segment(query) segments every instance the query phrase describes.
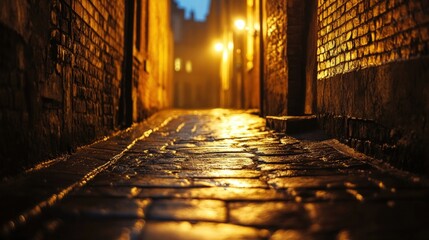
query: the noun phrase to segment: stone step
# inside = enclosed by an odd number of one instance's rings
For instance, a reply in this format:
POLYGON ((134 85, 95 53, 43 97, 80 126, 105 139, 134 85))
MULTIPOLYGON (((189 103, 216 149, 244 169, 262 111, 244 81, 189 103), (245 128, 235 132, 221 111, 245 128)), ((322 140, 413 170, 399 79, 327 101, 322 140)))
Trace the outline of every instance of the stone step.
POLYGON ((292 134, 301 133, 317 130, 318 128, 317 117, 314 115, 304 115, 300 116, 266 116, 266 125, 267 127, 276 131, 288 134, 292 134))

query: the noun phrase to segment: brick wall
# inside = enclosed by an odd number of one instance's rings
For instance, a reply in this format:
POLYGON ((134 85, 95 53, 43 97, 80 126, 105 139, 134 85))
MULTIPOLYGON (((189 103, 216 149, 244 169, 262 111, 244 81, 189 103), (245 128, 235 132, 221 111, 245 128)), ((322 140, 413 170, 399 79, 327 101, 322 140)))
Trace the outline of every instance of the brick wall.
MULTIPOLYGON (((102 137, 119 127, 121 83, 123 78, 125 6, 125 1, 91 0, 57 0, 21 1, 5 0, 0 2, 0 170, 0 176, 13 174, 40 161, 68 151, 102 137)), ((171 38, 168 14, 169 0, 155 1, 150 3, 149 46, 143 57, 144 61, 134 61, 134 110, 135 120, 141 120, 155 110, 169 105, 169 93, 171 38)), ((143 32, 148 26, 142 23, 143 32)))
POLYGON ((335 136, 359 150, 371 155, 384 159, 397 166, 415 171, 429 173, 429 153, 427 149, 429 142, 429 128, 426 122, 429 118, 429 69, 429 1, 411 0, 407 1, 399 0, 384 1, 366 0, 318 0, 318 16, 319 24, 317 57, 318 61, 318 111, 322 127, 335 136))
POLYGON ((414 0, 409 1, 397 0, 388 1, 374 0, 355 0, 351 1, 341 0, 337 1, 331 0, 319 1, 319 17, 320 27, 318 45, 318 78, 322 79, 364 68, 376 66, 392 62, 406 60, 429 54, 429 30, 428 26, 429 16, 427 11, 429 7, 429 2, 414 0))
POLYGON ((429 173, 429 151, 426 147, 429 143, 429 126, 426 122, 429 118, 429 42, 429 1, 405 0, 318 0, 316 13, 309 1, 286 0, 282 1, 264 0, 266 6, 264 23, 266 28, 265 50, 265 86, 264 107, 266 115, 293 115, 307 113, 318 113, 321 127, 332 135, 353 147, 367 154, 386 160, 396 166, 418 172, 429 173), (313 16, 308 14, 315 14, 316 20, 312 22, 313 16), (312 38, 317 35, 316 40, 312 38))
POLYGON ((124 7, 124 1, 88 0, 68 0, 14 1, 9 0, 0 2, 0 46, 0 78, 1 83, 0 92, 1 101, 0 116, 1 147, 0 155, 1 175, 13 173, 40 160, 71 150, 78 145, 85 144, 108 133, 117 126, 119 87, 122 76, 124 7))
POLYGON ((305 97, 305 82, 301 80, 305 77, 306 44, 302 44, 307 41, 306 18, 305 14, 306 8, 306 2, 298 0, 280 1, 272 1, 268 0, 266 3, 266 24, 267 30, 265 55, 266 61, 265 77, 266 101, 266 115, 301 115, 304 113, 305 97))
POLYGON ((120 82, 122 77, 123 46, 124 16, 124 1, 118 1, 86 0, 62 1, 57 2, 63 7, 57 14, 62 14, 60 26, 67 22, 71 30, 70 34, 60 28, 62 38, 65 38, 65 42, 58 43, 58 48, 66 53, 71 54, 70 58, 76 62, 70 63, 59 58, 53 60, 66 68, 70 64, 73 78, 70 85, 72 89, 71 105, 73 109, 69 110, 74 118, 72 123, 74 142, 89 141, 96 137, 106 134, 110 130, 117 126, 117 120, 120 82), (66 11, 70 11, 70 23, 67 17, 66 11))
POLYGON ((286 1, 268 0, 266 2, 266 29, 267 33, 265 47, 265 85, 265 105, 264 107, 266 115, 287 115, 287 94, 286 90, 288 86, 287 78, 289 69, 286 61, 287 47, 286 30, 287 32, 287 21, 286 10, 287 6, 286 1))
MULTIPOLYGON (((28 79, 31 78, 39 81, 41 77, 36 70, 38 68, 44 70, 44 66, 41 60, 36 57, 38 55, 46 57, 47 53, 39 49, 30 47, 29 45, 40 46, 46 46, 49 34, 45 31, 34 32, 31 36, 28 32, 28 23, 31 18, 36 26, 49 24, 49 1, 40 1, 40 5, 30 8, 27 3, 21 4, 16 1, 10 0, 0 1, 0 104, 1 108, 0 115, 0 174, 2 174, 9 165, 15 168, 23 163, 22 159, 27 157, 27 151, 31 148, 27 141, 28 133, 30 125, 35 117, 34 113, 36 104, 33 100, 35 93, 36 84, 28 84, 28 79), (16 156, 16 161, 11 159, 11 155, 16 156), (10 143, 12 141, 16 142, 12 147, 10 143)), ((33 134, 32 137, 38 137, 33 134)))

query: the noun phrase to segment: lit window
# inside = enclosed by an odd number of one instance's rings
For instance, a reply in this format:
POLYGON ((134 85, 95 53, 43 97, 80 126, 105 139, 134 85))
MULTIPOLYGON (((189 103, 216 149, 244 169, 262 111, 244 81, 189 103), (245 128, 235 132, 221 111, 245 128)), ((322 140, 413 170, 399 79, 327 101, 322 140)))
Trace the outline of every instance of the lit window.
POLYGON ((186 65, 185 66, 186 72, 190 73, 191 71, 192 73, 192 62, 190 61, 186 61, 186 65))
POLYGON ((174 67, 175 71, 180 71, 181 69, 181 60, 180 58, 176 58, 174 62, 174 67))

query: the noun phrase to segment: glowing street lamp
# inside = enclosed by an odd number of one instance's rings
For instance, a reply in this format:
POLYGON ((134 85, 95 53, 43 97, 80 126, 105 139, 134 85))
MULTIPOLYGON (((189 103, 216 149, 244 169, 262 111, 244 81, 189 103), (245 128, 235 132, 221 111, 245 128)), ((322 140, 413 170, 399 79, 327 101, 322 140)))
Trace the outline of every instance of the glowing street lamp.
POLYGON ((214 48, 216 52, 221 52, 224 48, 223 44, 219 42, 217 42, 216 44, 215 42, 214 48))
POLYGON ((234 24, 237 30, 241 30, 240 31, 245 29, 246 25, 245 21, 242 19, 239 19, 235 20, 234 24))

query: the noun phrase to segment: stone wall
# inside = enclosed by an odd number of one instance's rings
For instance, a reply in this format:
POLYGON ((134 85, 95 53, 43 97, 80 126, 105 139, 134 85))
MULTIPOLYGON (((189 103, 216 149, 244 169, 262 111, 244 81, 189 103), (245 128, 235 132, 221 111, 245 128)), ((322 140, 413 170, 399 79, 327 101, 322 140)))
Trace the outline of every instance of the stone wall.
POLYGON ((427 123, 429 116, 429 68, 429 1, 411 0, 407 1, 399 0, 384 1, 366 0, 319 0, 318 9, 319 27, 317 48, 318 68, 318 81, 317 88, 319 117, 323 128, 333 135, 364 153, 384 159, 398 167, 429 174, 429 152, 427 147, 429 143, 429 127, 427 123))

